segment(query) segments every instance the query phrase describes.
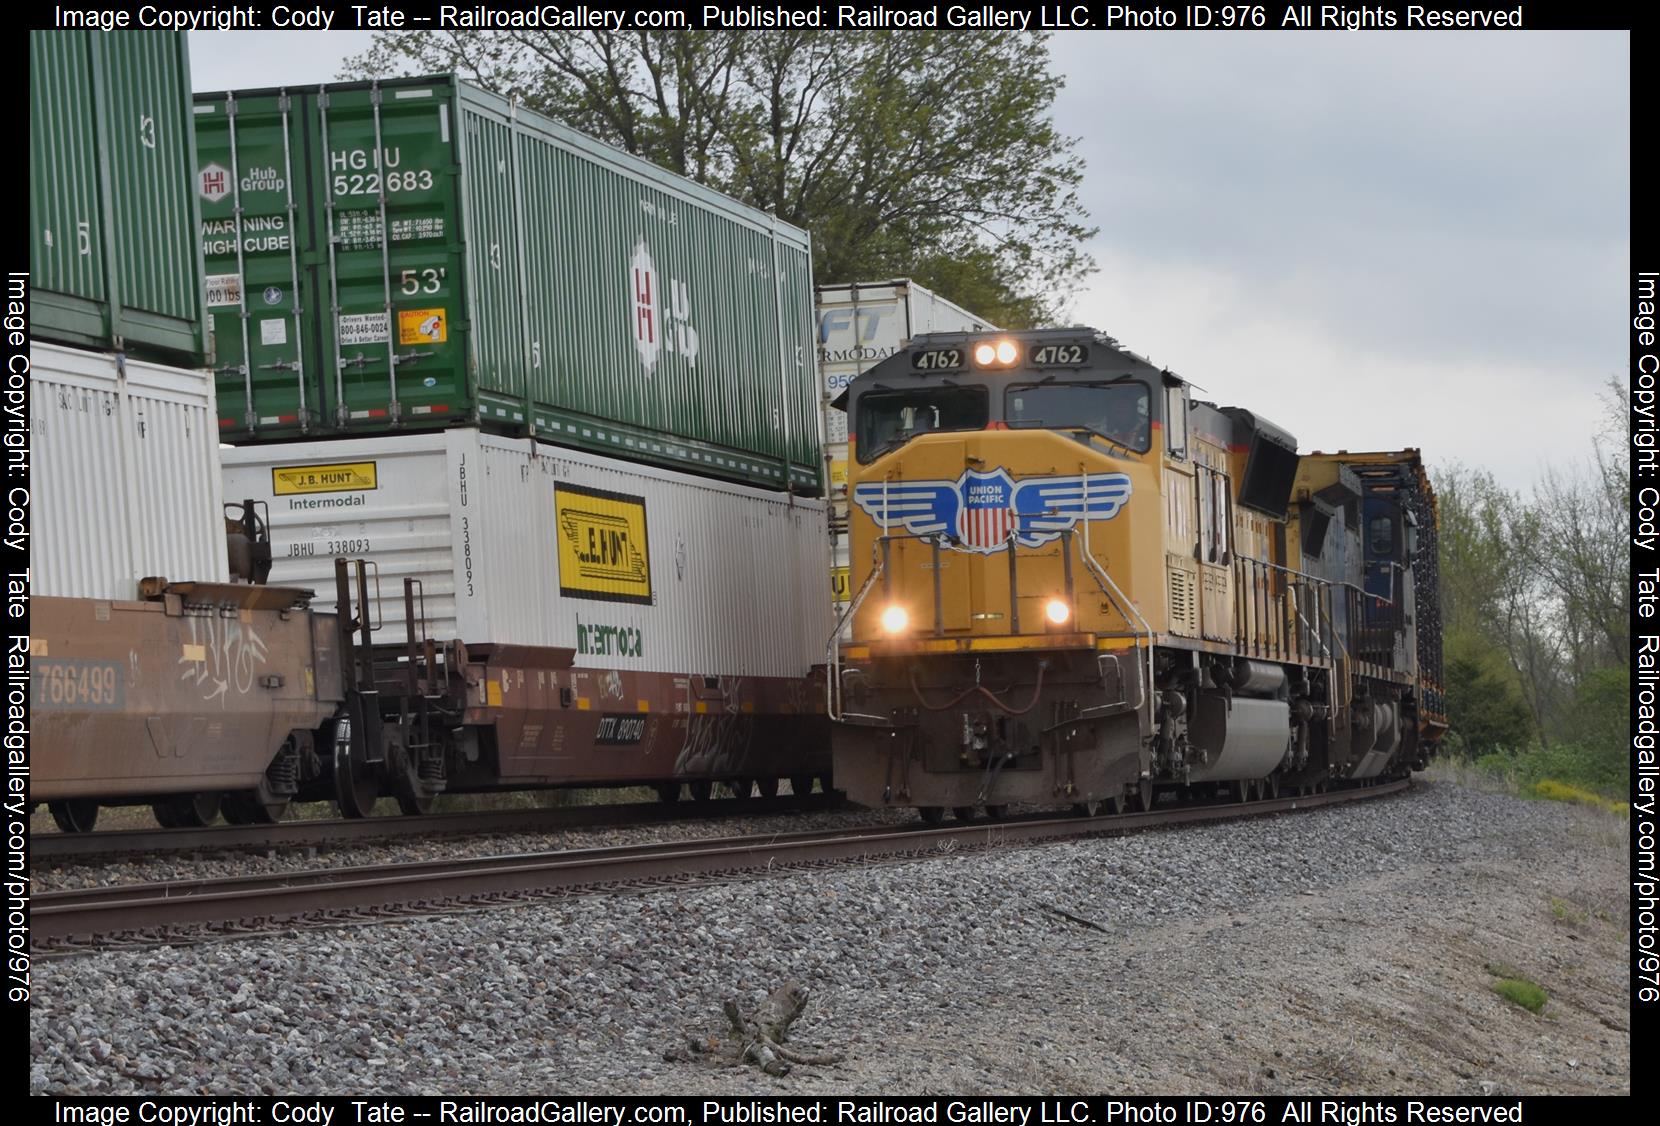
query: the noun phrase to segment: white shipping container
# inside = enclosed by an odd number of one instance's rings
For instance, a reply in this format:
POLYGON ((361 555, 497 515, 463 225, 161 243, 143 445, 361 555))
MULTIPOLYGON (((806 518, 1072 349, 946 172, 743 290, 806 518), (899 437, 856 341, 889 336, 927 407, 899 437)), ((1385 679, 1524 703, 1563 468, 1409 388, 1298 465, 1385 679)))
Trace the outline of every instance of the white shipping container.
POLYGON ((454 429, 438 432, 223 450, 225 494, 268 503, 274 556, 271 583, 313 588, 322 607, 334 605, 334 557, 367 557, 378 567, 380 642, 404 641, 403 578, 416 577, 423 584, 425 633, 438 640, 573 648, 578 666, 695 675, 799 677, 823 659, 833 622, 823 596, 828 545, 825 504, 535 442, 454 429))
MULTIPOLYGON (((820 286, 816 290, 818 352, 833 520, 837 529, 845 529, 847 518, 847 414, 829 405, 857 376, 908 345, 913 337, 932 332, 997 331, 999 327, 907 279, 883 282, 820 286)), ((845 531, 835 537, 831 562, 832 596, 836 614, 842 613, 850 598, 847 542, 845 531)))
POLYGON ((153 364, 117 354, 75 349, 31 341, 29 405, 31 450, 31 593, 35 595, 120 600, 137 599, 139 579, 159 575, 171 580, 225 582, 228 577, 213 373, 153 364))

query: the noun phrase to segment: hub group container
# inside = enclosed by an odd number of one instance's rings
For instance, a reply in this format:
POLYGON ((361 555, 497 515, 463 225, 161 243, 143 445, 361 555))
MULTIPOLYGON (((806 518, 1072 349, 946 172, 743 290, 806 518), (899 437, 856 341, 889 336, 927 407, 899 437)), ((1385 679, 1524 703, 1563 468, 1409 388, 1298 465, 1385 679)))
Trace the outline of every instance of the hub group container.
POLYGON ((112 600, 136 600, 140 578, 157 575, 175 580, 227 581, 226 542, 212 376, 206 372, 162 366, 118 354, 59 347, 35 341, 30 346, 30 435, 34 470, 31 483, 31 595, 112 600))
POLYGON ((28 161, 32 337, 94 349, 124 351, 194 367, 205 362, 209 353, 195 191, 196 166, 186 34, 154 31, 91 32, 62 30, 29 32, 28 161))
POLYGON ((858 375, 907 345, 913 337, 927 333, 978 330, 997 331, 997 326, 905 278, 881 282, 818 286, 816 295, 818 357, 826 441, 825 449, 835 541, 832 577, 833 599, 838 616, 851 598, 847 552, 847 414, 829 405, 858 375))
POLYGON ((245 446, 222 451, 226 495, 263 501, 269 506, 274 562, 270 583, 317 589, 320 609, 332 604, 335 556, 368 557, 378 570, 380 601, 371 613, 387 642, 404 640, 403 577, 421 580, 423 632, 438 641, 571 648, 578 666, 686 675, 800 677, 823 658, 832 623, 821 595, 827 553, 825 503, 530 441, 457 428, 446 431, 280 445, 245 446))
POLYGON ((195 106, 207 296, 219 348, 220 433, 232 444, 467 425, 774 488, 820 490, 820 423, 813 361, 810 244, 805 232, 449 76, 198 96, 195 106))

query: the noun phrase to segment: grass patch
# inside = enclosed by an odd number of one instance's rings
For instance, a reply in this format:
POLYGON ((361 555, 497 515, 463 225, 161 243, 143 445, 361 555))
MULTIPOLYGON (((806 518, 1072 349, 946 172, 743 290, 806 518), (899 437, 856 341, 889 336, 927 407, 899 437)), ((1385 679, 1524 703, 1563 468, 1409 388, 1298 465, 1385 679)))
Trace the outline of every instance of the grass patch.
POLYGON ((1504 978, 1493 983, 1492 989, 1503 998, 1535 1014, 1539 1013, 1548 1001, 1548 995, 1539 985, 1523 978, 1504 978))
POLYGON ((1526 796, 1547 800, 1567 802, 1605 810, 1624 816, 1630 816, 1627 803, 1609 798, 1580 787, 1551 778, 1545 778, 1531 784, 1523 791, 1526 796))
POLYGON ((1549 897, 1552 915, 1556 919, 1574 926, 1582 926, 1590 922, 1590 914, 1570 901, 1553 896, 1549 897))

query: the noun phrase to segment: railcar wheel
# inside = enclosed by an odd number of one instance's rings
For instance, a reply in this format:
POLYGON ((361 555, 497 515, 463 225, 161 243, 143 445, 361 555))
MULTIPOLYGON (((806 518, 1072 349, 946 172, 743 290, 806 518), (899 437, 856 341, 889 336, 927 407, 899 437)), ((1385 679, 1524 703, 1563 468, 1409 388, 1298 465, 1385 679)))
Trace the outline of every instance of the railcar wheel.
POLYGON ((779 779, 775 777, 757 779, 755 784, 757 792, 761 798, 768 799, 777 797, 779 789, 779 779))
POLYGON ((656 785, 656 791, 660 802, 667 804, 672 804, 678 801, 681 789, 680 782, 666 782, 656 785))
POLYGON ((726 785, 733 797, 739 801, 747 801, 752 795, 754 784, 752 780, 746 778, 729 781, 726 785))
POLYGON ((1099 814, 1101 806, 1100 801, 1087 801, 1072 804, 1072 810, 1075 815, 1086 818, 1092 818, 1099 814))
POLYGON ((1278 773, 1272 773, 1264 780, 1262 784, 1264 790, 1265 796, 1271 799, 1278 799, 1280 790, 1280 778, 1278 773))
POLYGON ((425 815, 431 812, 436 802, 438 791, 428 782, 421 778, 419 765, 406 740, 406 735, 400 730, 394 735, 389 729, 387 741, 387 767, 390 774, 394 796, 402 813, 409 816, 425 815))
POLYGON ((789 780, 792 793, 796 796, 805 796, 811 793, 813 788, 813 776, 791 776, 789 780))
POLYGON ((349 722, 341 721, 335 728, 333 755, 333 768, 336 800, 343 817, 355 819, 371 816, 379 793, 379 782, 370 764, 359 762, 352 745, 349 722))
POLYGON ((922 821, 927 824, 932 825, 942 823, 944 816, 944 806, 924 806, 917 809, 922 821))
POLYGON ((164 796, 152 804, 152 810, 159 824, 168 828, 192 828, 203 827, 214 822, 220 811, 220 796, 218 792, 199 792, 164 796))
POLYGON ((1115 816, 1122 814, 1126 807, 1125 799, 1120 793, 1106 798, 1101 803, 1101 812, 1106 815, 1115 816))
MULTIPOLYGON (((228 824, 275 824, 283 819, 293 799, 293 794, 280 792, 274 787, 269 770, 257 787, 247 790, 226 792, 222 798, 220 811, 228 824)), ((271 769, 277 768, 275 763, 271 769)))
POLYGON ((706 802, 710 800, 713 792, 713 783, 708 780, 696 780, 688 783, 688 790, 692 799, 696 802, 706 802))
POLYGON ((1239 780, 1230 785, 1230 798, 1239 804, 1248 803, 1252 798, 1252 786, 1248 780, 1239 780))
POLYGON ((1000 821, 1006 818, 1008 809, 1007 804, 987 804, 985 807, 987 818, 992 821, 1000 821))
POLYGON ((964 822, 968 822, 973 820, 975 816, 975 810, 973 806, 958 806, 953 808, 953 814, 956 820, 964 822))
POLYGON ((62 832, 69 833, 91 832, 96 822, 100 806, 95 800, 85 799, 66 799, 48 802, 48 809, 55 823, 62 832))

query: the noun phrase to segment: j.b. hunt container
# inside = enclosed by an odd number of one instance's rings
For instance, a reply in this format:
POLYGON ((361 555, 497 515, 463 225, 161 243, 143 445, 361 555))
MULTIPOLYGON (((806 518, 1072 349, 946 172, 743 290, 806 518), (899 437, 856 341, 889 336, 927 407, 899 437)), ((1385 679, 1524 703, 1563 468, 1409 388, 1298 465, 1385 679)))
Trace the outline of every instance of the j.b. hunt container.
POLYGON ((59 30, 29 32, 28 155, 31 337, 191 366, 203 363, 209 352, 194 183, 196 174, 187 41, 184 32, 59 30))
POLYGON ((822 472, 813 343, 810 249, 807 233, 448 76, 197 97, 198 192, 209 305, 217 337, 221 434, 231 443, 469 425, 771 487, 817 492, 822 472))
POLYGON ((822 593, 827 552, 825 503, 462 427, 446 431, 277 445, 254 445, 222 450, 226 495, 264 501, 269 509, 274 563, 270 583, 316 589, 321 608, 332 602, 335 556, 366 557, 376 566, 380 599, 370 612, 388 642, 404 639, 403 578, 420 579, 422 628, 433 640, 571 649, 578 667, 690 675, 800 678, 822 659, 832 623, 822 593))

